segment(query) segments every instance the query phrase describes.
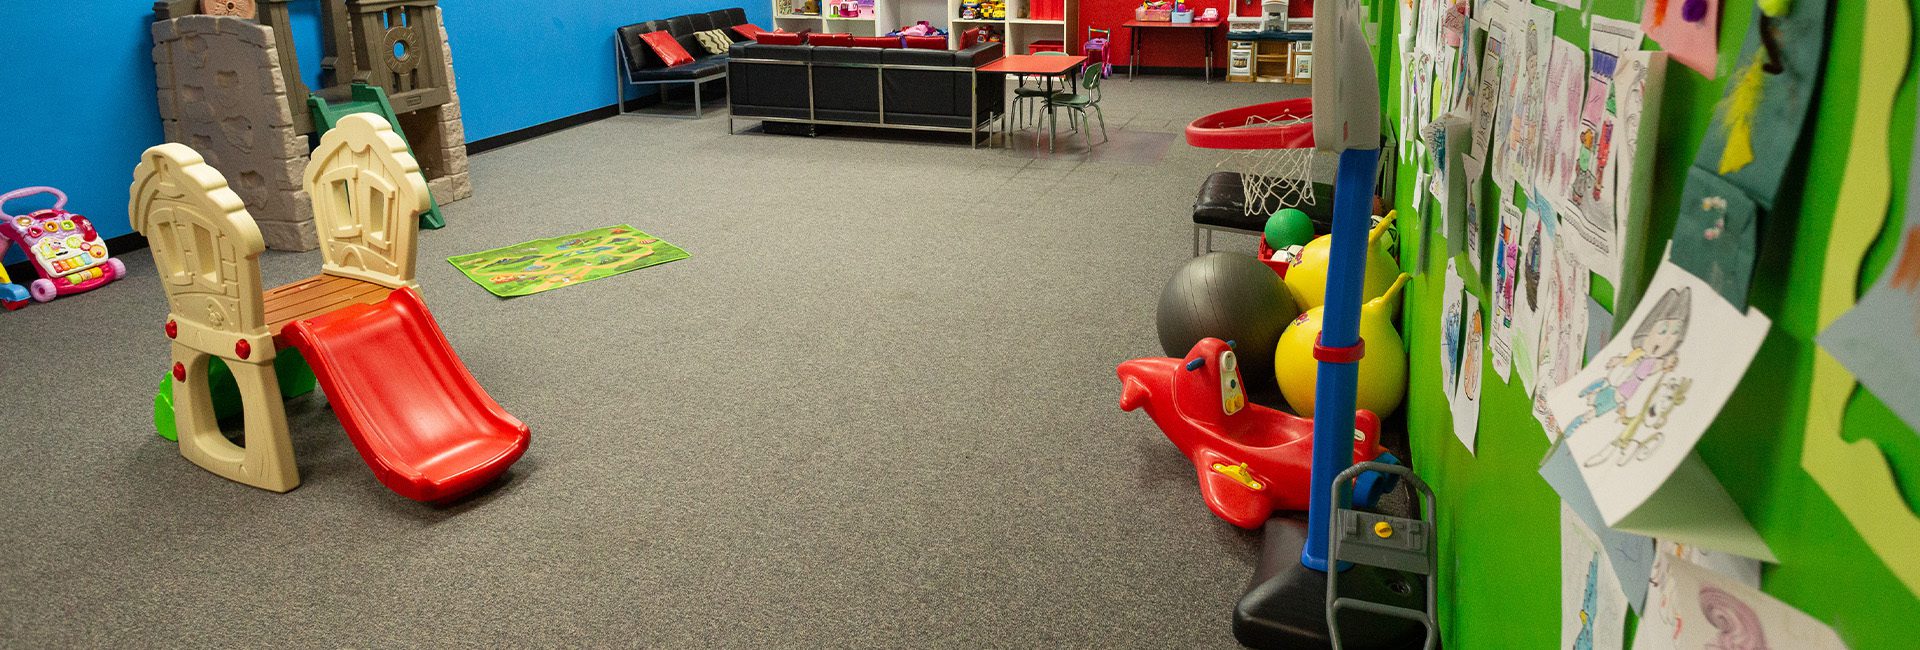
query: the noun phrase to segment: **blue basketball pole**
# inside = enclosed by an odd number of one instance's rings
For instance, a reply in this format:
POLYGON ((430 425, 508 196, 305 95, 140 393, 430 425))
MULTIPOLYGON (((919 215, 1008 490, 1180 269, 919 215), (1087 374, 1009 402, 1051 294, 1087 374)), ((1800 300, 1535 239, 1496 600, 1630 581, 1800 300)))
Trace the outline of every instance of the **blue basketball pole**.
POLYGON ((1359 321, 1372 210, 1372 191, 1380 153, 1379 149, 1348 149, 1340 152, 1334 190, 1334 213, 1321 338, 1315 353, 1318 360, 1307 538, 1301 560, 1306 567, 1321 571, 1327 570, 1333 478, 1352 465, 1358 371, 1359 321))

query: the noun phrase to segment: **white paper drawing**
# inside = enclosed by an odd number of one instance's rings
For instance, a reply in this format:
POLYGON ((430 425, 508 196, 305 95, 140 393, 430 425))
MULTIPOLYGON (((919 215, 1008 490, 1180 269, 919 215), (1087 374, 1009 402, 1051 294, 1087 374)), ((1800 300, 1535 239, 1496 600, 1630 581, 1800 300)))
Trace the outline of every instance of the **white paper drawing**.
POLYGON ((1704 282, 1670 262, 1663 262, 1649 289, 1649 295, 1611 343, 1596 358, 1569 381, 1550 392, 1547 399, 1603 515, 1614 526, 1645 503, 1689 457, 1695 443, 1713 421, 1741 379, 1769 329, 1769 320, 1757 311, 1737 311, 1704 282))
POLYGON ((1534 412, 1550 439, 1559 439, 1560 427, 1547 404, 1546 396, 1550 391, 1566 382, 1584 365, 1586 340, 1589 324, 1587 308, 1590 277, 1585 267, 1565 252, 1564 243, 1568 235, 1564 227, 1554 231, 1550 269, 1552 277, 1542 285, 1552 290, 1543 315, 1538 351, 1539 362, 1534 393, 1534 412))
POLYGON ((1645 615, 1640 620, 1633 647, 1637 650, 1671 650, 1705 648, 1739 650, 1792 649, 1797 650, 1842 650, 1847 646, 1828 625, 1740 581, 1677 558, 1663 554, 1656 562, 1645 615))
POLYGON ((1618 125, 1613 141, 1616 151, 1612 156, 1613 200, 1616 257, 1624 261, 1618 268, 1618 279, 1614 283, 1613 314, 1630 314, 1639 302, 1642 273, 1640 261, 1647 245, 1647 223, 1652 201, 1654 143, 1658 134, 1667 55, 1661 52, 1629 51, 1621 55, 1614 82, 1618 125))
POLYGON ((1498 114, 1502 105, 1510 101, 1500 90, 1502 77, 1501 68, 1502 55, 1507 37, 1504 20, 1497 20, 1488 23, 1486 38, 1481 50, 1480 70, 1475 87, 1474 118, 1471 153, 1475 158, 1483 160, 1487 158, 1498 114))
POLYGON ((1763 563, 1758 560, 1702 548, 1698 546, 1663 539, 1656 542, 1657 553, 1659 557, 1676 558, 1723 576, 1754 589, 1761 588, 1763 563))
MULTIPOLYGON (((1553 262, 1556 252, 1551 231, 1556 218, 1550 204, 1535 193, 1530 195, 1523 219, 1519 241, 1519 263, 1517 268, 1514 313, 1513 353, 1515 373, 1530 396, 1536 385, 1535 373, 1539 365, 1539 345, 1543 314, 1553 291, 1553 262)), ((1557 437, 1549 432, 1549 441, 1557 437)))
POLYGON ((1597 535, 1583 523, 1578 514, 1563 503, 1561 507, 1561 588, 1562 594, 1561 647, 1577 650, 1617 650, 1623 647, 1626 598, 1597 535))
POLYGON ((1549 201, 1564 202, 1572 190, 1580 156, 1579 125, 1587 77, 1587 58, 1585 50, 1564 39, 1554 39, 1546 89, 1546 104, 1538 161, 1533 180, 1537 192, 1543 193, 1549 201))
POLYGON ((1462 270, 1462 276, 1472 278, 1477 285, 1485 287, 1487 274, 1485 262, 1481 255, 1481 240, 1482 224, 1485 217, 1485 199, 1483 194, 1485 165, 1482 159, 1462 156, 1462 166, 1465 178, 1464 219, 1461 248, 1465 258, 1462 270))
POLYGON ((1520 237, 1524 219, 1523 212, 1509 201, 1500 200, 1500 221, 1494 242, 1494 259, 1490 262, 1494 275, 1492 284, 1489 288, 1493 305, 1491 312, 1489 352, 1493 368, 1503 383, 1508 382, 1514 359, 1513 345, 1516 280, 1520 255, 1520 237))
POLYGON ((1551 9, 1531 4, 1516 5, 1509 27, 1511 36, 1506 49, 1513 54, 1503 65, 1503 77, 1509 76, 1504 69, 1508 65, 1515 68, 1509 96, 1514 98, 1505 150, 1505 168, 1496 167, 1496 178, 1504 188, 1533 178, 1541 153, 1547 100, 1546 96, 1550 62, 1554 46, 1553 28, 1554 14, 1551 9))
POLYGON ((1453 431, 1469 452, 1475 452, 1480 408, 1481 386, 1485 345, 1484 319, 1478 298, 1470 292, 1463 292, 1463 309, 1464 317, 1460 369, 1452 404, 1453 431))
POLYGON ((1578 138, 1581 148, 1574 181, 1567 198, 1572 208, 1562 212, 1562 220, 1568 227, 1566 250, 1590 269, 1615 286, 1619 283, 1620 258, 1616 240, 1617 218, 1614 209, 1614 162, 1617 146, 1621 97, 1614 82, 1622 54, 1636 48, 1642 37, 1638 23, 1595 16, 1592 23, 1586 97, 1582 106, 1578 138))
POLYGON ((1450 402, 1454 393, 1461 359, 1464 316, 1464 307, 1461 296, 1464 292, 1464 282, 1458 273, 1454 259, 1448 259, 1445 266, 1440 327, 1439 346, 1442 387, 1450 402))

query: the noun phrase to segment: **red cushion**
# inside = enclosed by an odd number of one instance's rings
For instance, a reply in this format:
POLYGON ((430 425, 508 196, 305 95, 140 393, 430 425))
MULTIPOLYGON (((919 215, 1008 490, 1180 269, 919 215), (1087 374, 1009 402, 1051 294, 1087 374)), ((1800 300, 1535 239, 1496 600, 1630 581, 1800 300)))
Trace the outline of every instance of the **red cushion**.
POLYGON ((853 36, 849 33, 816 33, 808 36, 806 41, 808 45, 821 46, 836 46, 849 47, 853 45, 853 36))
POLYGON ((967 49, 979 43, 982 37, 982 30, 976 27, 968 29, 963 32, 959 45, 960 49, 967 49))
POLYGON ((785 32, 766 32, 762 31, 755 40, 758 44, 781 45, 801 45, 804 41, 802 34, 785 32))
POLYGON ((764 30, 752 24, 742 24, 729 28, 734 32, 744 38, 757 41, 760 34, 765 33, 764 30))
POLYGON ((852 45, 858 47, 893 48, 902 48, 901 37, 854 37, 852 40, 852 45))
POLYGON ((673 67, 690 63, 695 59, 677 42, 672 34, 664 31, 656 31, 643 34, 641 38, 668 67, 673 67))
POLYGON ((947 37, 941 36, 906 36, 904 39, 906 47, 912 49, 948 50, 948 41, 947 37))

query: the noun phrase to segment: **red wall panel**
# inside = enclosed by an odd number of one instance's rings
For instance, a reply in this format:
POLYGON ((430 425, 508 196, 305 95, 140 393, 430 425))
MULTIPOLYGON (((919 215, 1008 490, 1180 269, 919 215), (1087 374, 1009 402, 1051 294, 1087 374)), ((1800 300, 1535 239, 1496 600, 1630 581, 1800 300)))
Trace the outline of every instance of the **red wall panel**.
MULTIPOLYGON (((1087 28, 1112 29, 1114 33, 1109 49, 1112 64, 1124 67, 1132 36, 1119 25, 1133 19, 1135 10, 1142 3, 1138 0, 1080 0, 1080 24, 1074 33, 1075 51, 1085 38, 1087 28)), ((1200 34, 1183 29, 1142 29, 1143 45, 1138 64, 1145 67, 1200 69, 1204 62, 1199 44, 1200 34)), ((1188 4, 1195 9, 1196 17, 1210 7, 1217 9, 1223 19, 1233 13, 1234 2, 1240 3, 1242 16, 1259 13, 1259 0, 1194 0, 1188 4)), ((1227 66, 1227 52, 1223 29, 1217 31, 1213 44, 1216 68, 1223 69, 1227 66)), ((1293 0, 1289 7, 1290 16, 1312 16, 1313 0, 1293 0)))

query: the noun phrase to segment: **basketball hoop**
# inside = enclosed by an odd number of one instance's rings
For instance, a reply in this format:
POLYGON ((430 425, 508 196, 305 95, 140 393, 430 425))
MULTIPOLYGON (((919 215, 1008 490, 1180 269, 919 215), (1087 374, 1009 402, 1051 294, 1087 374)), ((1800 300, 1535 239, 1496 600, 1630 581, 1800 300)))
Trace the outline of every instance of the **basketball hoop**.
POLYGON ((1235 108, 1199 117, 1186 128, 1186 135, 1189 145, 1202 148, 1230 150, 1236 152, 1216 165, 1217 169, 1237 172, 1241 175, 1247 215, 1252 216, 1278 208, 1315 205, 1314 185, 1311 179, 1315 148, 1311 98, 1298 98, 1235 108))

